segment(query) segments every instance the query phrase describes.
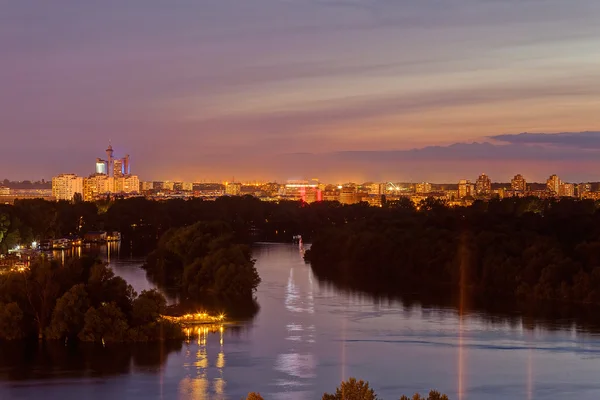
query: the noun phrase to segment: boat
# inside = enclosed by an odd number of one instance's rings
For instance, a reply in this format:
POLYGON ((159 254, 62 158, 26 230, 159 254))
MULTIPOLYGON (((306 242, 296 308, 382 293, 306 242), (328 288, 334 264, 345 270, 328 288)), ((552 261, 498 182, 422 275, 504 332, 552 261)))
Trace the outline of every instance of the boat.
POLYGON ((117 242, 121 241, 121 233, 117 231, 113 231, 108 233, 106 239, 109 242, 117 242))
POLYGON ((51 248, 58 250, 62 250, 67 249, 71 247, 71 242, 69 239, 65 238, 60 238, 62 239, 57 239, 53 241, 53 247, 51 248))
POLYGON ((51 239, 45 239, 47 240, 42 240, 39 245, 40 249, 43 251, 49 251, 53 249, 53 240, 51 239))

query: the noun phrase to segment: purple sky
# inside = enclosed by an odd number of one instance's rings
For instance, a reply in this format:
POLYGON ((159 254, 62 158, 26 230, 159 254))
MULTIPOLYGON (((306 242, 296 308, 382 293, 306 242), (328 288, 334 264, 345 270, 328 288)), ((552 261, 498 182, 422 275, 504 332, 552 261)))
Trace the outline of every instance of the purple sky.
POLYGON ((0 178, 22 179, 47 178, 64 171, 88 175, 110 140, 118 155, 131 154, 133 172, 143 179, 200 180, 318 178, 331 181, 370 180, 453 181, 486 172, 495 180, 506 181, 517 172, 539 181, 554 172, 569 181, 600 180, 600 132, 600 90, 600 0, 90 0, 9 0, 0 3, 0 178), (543 132, 547 135, 517 135, 522 132, 543 132))

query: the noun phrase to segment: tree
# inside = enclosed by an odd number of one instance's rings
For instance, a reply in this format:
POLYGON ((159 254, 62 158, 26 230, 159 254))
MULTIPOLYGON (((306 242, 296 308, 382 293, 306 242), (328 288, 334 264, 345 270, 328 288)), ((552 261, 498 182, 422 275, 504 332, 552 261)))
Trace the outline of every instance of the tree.
POLYGON ((60 298, 58 300, 54 309, 50 325, 47 330, 47 336, 51 339, 60 339, 64 337, 75 338, 84 326, 84 320, 85 314, 89 307, 89 299, 84 284, 78 284, 74 286, 60 298))
POLYGON ((0 244, 2 244, 4 237, 8 230, 10 226, 10 215, 2 211, 0 211, 0 244))
POLYGON ((247 400, 264 400, 264 398, 260 395, 261 394, 256 392, 252 392, 250 393, 249 393, 246 399, 247 400))
POLYGON ((17 303, 13 302, 8 304, 0 303, 0 339, 10 340, 19 339, 23 336, 22 324, 23 316, 23 312, 17 303))
POLYGON ((164 312, 166 307, 166 299, 158 290, 154 289, 152 290, 144 291, 133 301, 132 314, 133 325, 143 325, 157 321, 164 312))
POLYGON ((335 394, 324 394, 321 400, 375 400, 377 397, 373 389, 370 388, 368 382, 364 382, 363 380, 358 381, 354 378, 350 378, 346 381, 342 382, 336 390, 335 394))
POLYGON ((74 193, 73 198, 73 203, 78 204, 76 203, 81 203, 83 202, 83 198, 82 194, 77 192, 78 193, 74 193))
POLYGON ((427 398, 423 397, 418 393, 415 393, 412 398, 403 395, 400 399, 401 400, 448 400, 448 396, 444 394, 445 395, 443 395, 436 391, 430 391, 430 392, 427 398))
POLYGON ((123 278, 116 276, 112 270, 108 265, 102 263, 98 263, 91 268, 87 289, 91 305, 97 307, 103 303, 115 302, 119 309, 127 315, 131 314, 132 301, 136 296, 134 289, 123 278))
POLYGON ((128 326, 125 316, 115 303, 103 304, 98 308, 90 307, 86 313, 84 318, 85 322, 83 330, 78 335, 79 339, 83 341, 98 342, 122 342, 127 340, 128 326))
POLYGON ((57 266, 45 259, 39 259, 31 265, 30 269, 25 278, 25 292, 27 300, 35 321, 38 333, 38 338, 41 339, 48 324, 56 300, 59 295, 60 286, 55 276, 55 270, 57 266))

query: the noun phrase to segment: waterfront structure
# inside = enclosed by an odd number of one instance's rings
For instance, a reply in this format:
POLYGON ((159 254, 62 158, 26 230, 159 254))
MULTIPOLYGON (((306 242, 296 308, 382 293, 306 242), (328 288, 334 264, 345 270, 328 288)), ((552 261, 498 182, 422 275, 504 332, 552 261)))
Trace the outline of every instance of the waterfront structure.
POLYGON ((241 192, 242 184, 237 182, 227 182, 225 188, 225 194, 231 196, 239 196, 241 192))
POLYGON ((475 191, 477 195, 484 196, 490 195, 492 190, 491 185, 492 183, 490 178, 484 173, 482 173, 478 178, 476 181, 475 187, 475 191))
POLYGON ((520 174, 516 174, 511 181, 511 187, 512 191, 519 192, 524 192, 527 190, 527 186, 525 178, 520 174))
POLYGON ((553 174, 547 179, 546 184, 547 191, 551 193, 553 195, 558 195, 560 190, 560 187, 562 183, 559 177, 555 174, 553 174))
POLYGON ((65 200, 69 201, 73 200, 75 194, 83 194, 83 178, 79 177, 75 174, 61 174, 52 178, 52 196, 57 200, 65 200))

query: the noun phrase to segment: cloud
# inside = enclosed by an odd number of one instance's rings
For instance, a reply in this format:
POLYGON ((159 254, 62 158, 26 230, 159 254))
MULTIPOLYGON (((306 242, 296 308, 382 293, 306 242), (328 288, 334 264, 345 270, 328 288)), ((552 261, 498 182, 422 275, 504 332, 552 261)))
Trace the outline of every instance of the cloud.
POLYGON ((573 132, 551 133, 534 133, 506 134, 491 136, 490 138, 500 142, 517 145, 546 145, 582 149, 600 149, 600 131, 587 131, 585 132, 573 132))

